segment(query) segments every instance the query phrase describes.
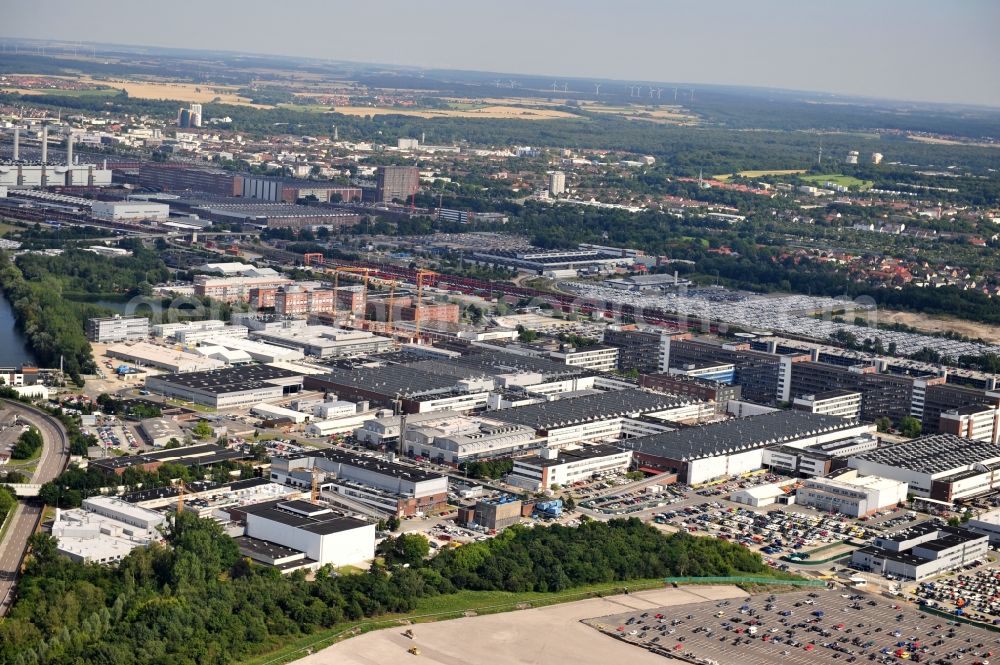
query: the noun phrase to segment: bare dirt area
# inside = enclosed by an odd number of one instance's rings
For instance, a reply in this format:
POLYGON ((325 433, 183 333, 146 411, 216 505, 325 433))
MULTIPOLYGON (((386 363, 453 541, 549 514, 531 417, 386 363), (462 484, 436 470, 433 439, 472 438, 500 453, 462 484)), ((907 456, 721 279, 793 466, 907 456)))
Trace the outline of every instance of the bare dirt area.
POLYGON ((994 325, 946 317, 934 317, 908 312, 902 312, 879 309, 878 314, 878 323, 900 323, 930 333, 940 333, 953 332, 973 338, 980 338, 991 343, 1000 343, 1000 327, 994 325))
POLYGON ((443 665, 511 665, 565 663, 577 665, 605 665, 623 662, 638 665, 656 665, 665 662, 661 657, 610 638, 584 624, 582 620, 635 610, 643 611, 659 607, 745 597, 745 592, 733 586, 693 586, 647 591, 485 616, 465 618, 413 626, 414 639, 407 638, 400 627, 365 634, 340 643, 297 661, 296 665, 393 665, 400 663, 433 663, 443 665), (412 647, 419 649, 419 655, 411 655, 406 651, 412 647))

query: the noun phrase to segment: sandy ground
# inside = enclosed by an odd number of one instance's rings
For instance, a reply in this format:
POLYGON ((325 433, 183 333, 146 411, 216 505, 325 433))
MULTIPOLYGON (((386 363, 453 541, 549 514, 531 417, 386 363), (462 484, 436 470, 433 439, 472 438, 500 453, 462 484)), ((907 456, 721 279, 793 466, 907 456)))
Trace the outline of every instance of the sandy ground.
POLYGON ((542 608, 460 619, 413 626, 414 640, 404 637, 402 628, 392 628, 367 634, 342 642, 295 662, 299 665, 393 665, 400 663, 455 665, 505 665, 569 663, 576 665, 606 665, 626 662, 630 665, 662 665, 664 658, 608 637, 580 621, 628 611, 746 596, 745 592, 733 586, 693 586, 649 591, 556 605, 542 608), (414 646, 420 649, 420 656, 409 655, 406 650, 414 646))
POLYGON ((974 338, 981 338, 992 343, 1000 343, 1000 327, 993 325, 945 317, 933 317, 920 314, 879 309, 877 313, 879 323, 901 323, 926 332, 941 333, 951 331, 974 338))

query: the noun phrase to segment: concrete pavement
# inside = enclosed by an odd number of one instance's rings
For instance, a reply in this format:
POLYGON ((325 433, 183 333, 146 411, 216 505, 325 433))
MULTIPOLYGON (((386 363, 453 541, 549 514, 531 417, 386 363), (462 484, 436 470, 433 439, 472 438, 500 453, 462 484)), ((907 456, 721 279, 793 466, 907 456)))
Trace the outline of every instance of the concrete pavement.
MULTIPOLYGON (((10 523, 0 544, 0 616, 5 615, 13 601, 15 584, 28 541, 40 522, 44 507, 39 501, 19 501, 13 513, 7 518, 10 523)), ((35 426, 43 436, 43 448, 31 482, 44 483, 54 479, 66 468, 69 458, 69 440, 64 428, 58 420, 39 410, 20 403, 3 400, 3 408, 9 413, 16 413, 22 420, 35 426)))

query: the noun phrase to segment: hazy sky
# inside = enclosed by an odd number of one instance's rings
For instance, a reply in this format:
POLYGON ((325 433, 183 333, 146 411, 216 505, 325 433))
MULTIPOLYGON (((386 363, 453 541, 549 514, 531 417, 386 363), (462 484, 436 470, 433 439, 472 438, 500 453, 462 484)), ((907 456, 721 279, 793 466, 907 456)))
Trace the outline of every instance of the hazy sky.
POLYGON ((738 84, 849 93, 889 98, 1000 105, 1000 0, 519 0, 383 0, 342 2, 335 0, 170 0, 166 2, 99 0, 22 0, 5 6, 0 34, 10 37, 65 39, 294 55, 344 60, 519 73, 675 82, 738 84))

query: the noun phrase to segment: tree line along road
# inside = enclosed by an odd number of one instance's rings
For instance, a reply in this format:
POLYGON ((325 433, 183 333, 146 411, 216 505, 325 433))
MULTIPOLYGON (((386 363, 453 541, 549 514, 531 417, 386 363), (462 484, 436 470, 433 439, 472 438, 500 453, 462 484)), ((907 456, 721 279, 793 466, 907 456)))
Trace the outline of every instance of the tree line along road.
MULTIPOLYGON (((0 543, 0 616, 4 616, 13 602, 15 585, 28 540, 40 523, 44 508, 40 500, 33 499, 27 501, 21 500, 8 517, 9 524, 0 543)), ((21 420, 37 428, 43 439, 43 448, 30 482, 43 483, 53 480, 66 468, 69 458, 69 440, 63 425, 56 419, 40 410, 14 401, 2 400, 0 407, 18 415, 21 420)))

